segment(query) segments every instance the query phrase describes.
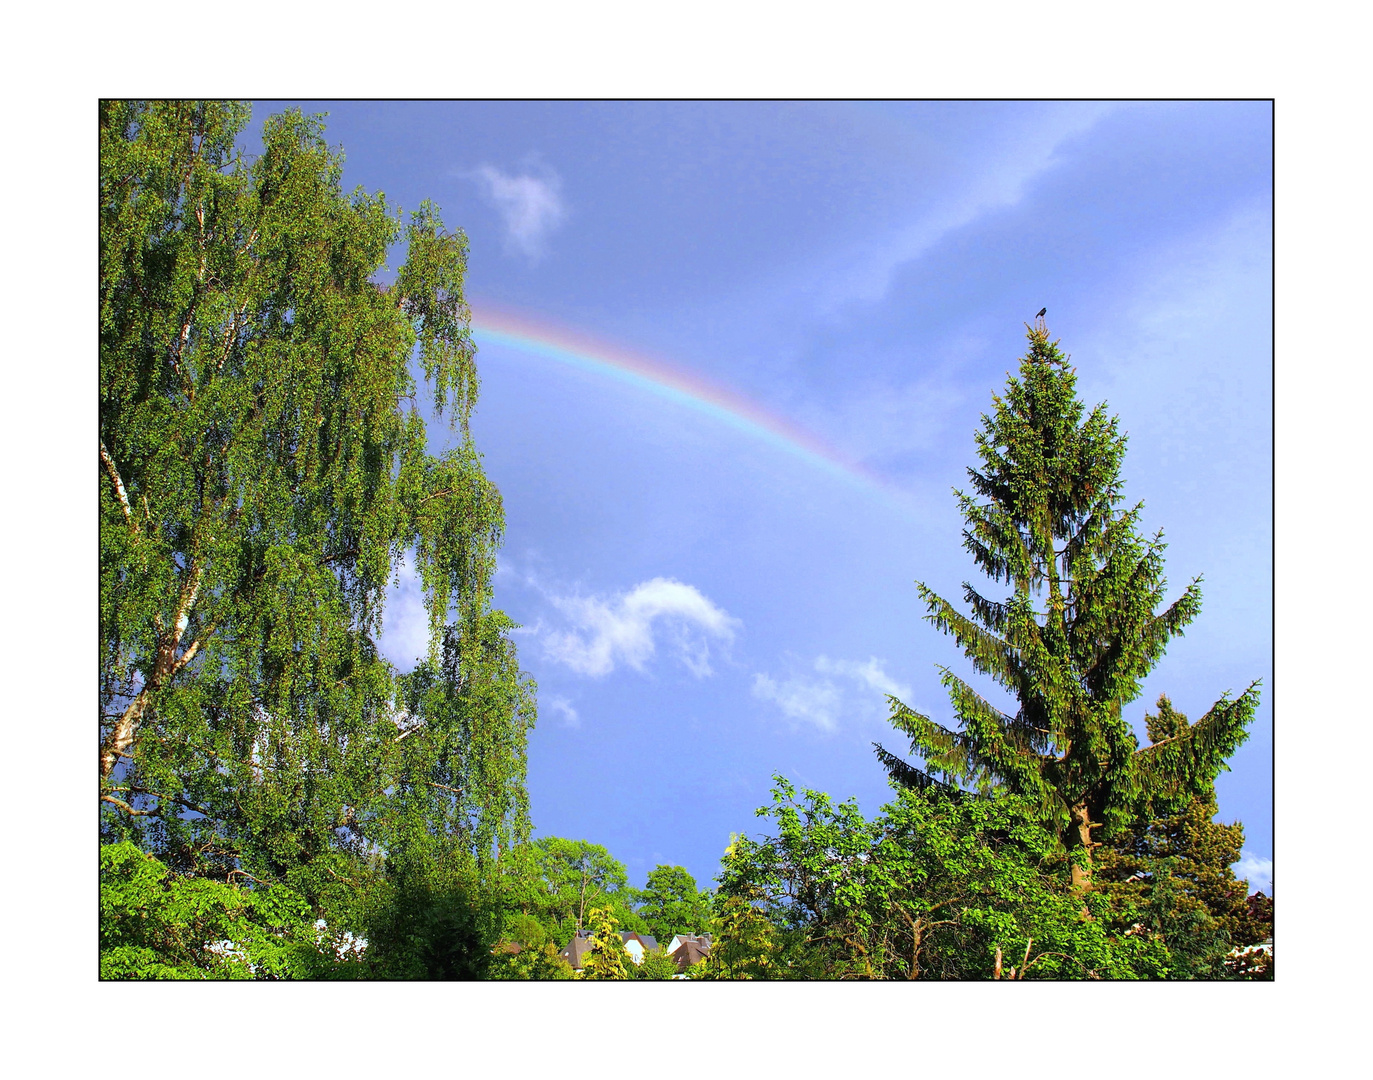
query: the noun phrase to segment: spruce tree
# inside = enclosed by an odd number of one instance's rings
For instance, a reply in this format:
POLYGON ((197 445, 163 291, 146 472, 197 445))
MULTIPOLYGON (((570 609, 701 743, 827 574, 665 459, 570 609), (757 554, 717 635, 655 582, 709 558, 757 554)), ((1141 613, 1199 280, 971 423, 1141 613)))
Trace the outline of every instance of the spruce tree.
POLYGON ((1127 439, 1102 403, 1086 414, 1076 392, 1076 374, 1040 319, 1028 332, 1029 350, 975 436, 982 469, 968 469, 973 492, 955 491, 964 521, 964 545, 986 576, 1013 589, 1004 600, 987 599, 965 581, 966 615, 918 581, 928 620, 955 639, 977 671, 994 679, 1019 701, 1014 715, 995 707, 946 666, 942 671, 958 725, 948 728, 891 697, 891 721, 927 765, 923 771, 878 746, 878 755, 895 780, 910 786, 1003 788, 1029 798, 1040 818, 1055 825, 1071 855, 1073 886, 1085 892, 1090 886, 1093 830, 1123 826, 1147 802, 1161 812, 1175 812, 1205 790, 1244 739, 1258 701, 1257 682, 1232 699, 1228 691, 1194 726, 1142 749, 1122 709, 1139 695, 1141 681, 1163 656, 1166 646, 1201 611, 1200 577, 1166 607, 1162 532, 1146 540, 1137 529, 1144 504, 1124 507, 1120 470, 1127 439))
MULTIPOLYGON (((1236 877, 1231 866, 1239 859, 1244 841, 1243 826, 1216 822, 1217 802, 1212 784, 1174 813, 1152 813, 1149 805, 1141 817, 1102 846, 1097 858, 1096 887, 1110 894, 1117 924, 1125 932, 1146 930, 1160 937, 1171 952, 1170 978, 1216 978, 1228 975, 1227 956, 1231 949, 1256 945, 1272 935, 1272 921, 1253 918, 1246 882, 1236 877)), ((1167 695, 1158 698, 1155 714, 1145 716, 1148 736, 1154 745, 1185 735, 1190 726, 1186 716, 1176 711, 1167 695)))

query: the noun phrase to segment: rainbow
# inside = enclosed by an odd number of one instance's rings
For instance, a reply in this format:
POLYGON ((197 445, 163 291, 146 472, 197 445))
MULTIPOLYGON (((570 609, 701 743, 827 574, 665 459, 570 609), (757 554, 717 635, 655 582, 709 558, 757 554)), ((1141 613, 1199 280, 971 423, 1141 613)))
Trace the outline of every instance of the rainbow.
POLYGON ((585 333, 488 304, 473 305, 472 334, 478 345, 486 344, 507 347, 634 387, 707 416, 769 444, 844 481, 890 499, 898 493, 872 472, 844 455, 815 434, 764 408, 736 391, 667 362, 596 339, 585 333))

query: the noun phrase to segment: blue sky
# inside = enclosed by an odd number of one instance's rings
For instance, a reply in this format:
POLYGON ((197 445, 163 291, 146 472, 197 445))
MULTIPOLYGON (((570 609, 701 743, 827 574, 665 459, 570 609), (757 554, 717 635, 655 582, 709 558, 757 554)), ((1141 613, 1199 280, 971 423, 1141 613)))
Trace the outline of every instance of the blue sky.
MULTIPOLYGON (((540 721, 529 742, 529 784, 536 832, 604 843, 639 883, 657 862, 680 864, 708 883, 732 831, 753 831, 775 772, 875 811, 890 795, 870 743, 905 749, 884 720, 886 692, 943 721, 950 717, 935 665, 967 670, 953 642, 922 621, 915 578, 954 600, 974 574, 950 488, 964 484, 980 416, 1024 349, 1024 322, 1046 305, 1050 330, 1074 360, 1085 402, 1107 401, 1129 435, 1126 497, 1145 500, 1144 530, 1165 529, 1170 595, 1202 573, 1204 609, 1126 712, 1136 722, 1162 692, 1195 720, 1223 692, 1272 678, 1272 113, 1268 103, 862 103, 255 102, 252 129, 288 104, 328 114, 327 140, 346 149, 345 186, 380 190, 407 210, 429 197, 470 237, 469 298, 604 341, 725 386, 816 436, 884 482, 878 491, 681 403, 478 336, 482 391, 473 431, 505 499, 508 527, 495 600, 518 621, 522 663, 540 683, 540 721)), ((1251 738, 1218 782, 1222 820, 1243 820, 1250 885, 1271 889, 1272 707, 1266 691, 1251 738)), ((384 648, 404 664, 424 632, 413 585, 403 581, 394 596, 384 648)))

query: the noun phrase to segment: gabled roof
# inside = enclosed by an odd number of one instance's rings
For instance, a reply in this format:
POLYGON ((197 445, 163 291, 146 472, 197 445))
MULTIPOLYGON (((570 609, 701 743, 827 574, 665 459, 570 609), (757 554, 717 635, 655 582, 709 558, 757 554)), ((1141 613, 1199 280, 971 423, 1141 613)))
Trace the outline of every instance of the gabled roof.
POLYGON ((646 951, 653 951, 658 948, 658 944, 655 938, 651 935, 628 931, 622 931, 620 935, 623 942, 627 945, 632 940, 638 940, 646 951))
POLYGON ((683 941, 676 950, 671 953, 671 957, 676 963, 679 971, 698 963, 708 955, 710 950, 710 941, 695 937, 683 941))
POLYGON ((711 937, 708 933, 702 934, 680 933, 673 936, 666 948, 673 953, 677 947, 688 941, 695 941, 708 947, 711 941, 711 937))
POLYGON ((591 935, 589 931, 584 930, 575 934, 573 939, 558 954, 575 969, 580 969, 583 965, 583 955, 590 950, 590 939, 591 935))

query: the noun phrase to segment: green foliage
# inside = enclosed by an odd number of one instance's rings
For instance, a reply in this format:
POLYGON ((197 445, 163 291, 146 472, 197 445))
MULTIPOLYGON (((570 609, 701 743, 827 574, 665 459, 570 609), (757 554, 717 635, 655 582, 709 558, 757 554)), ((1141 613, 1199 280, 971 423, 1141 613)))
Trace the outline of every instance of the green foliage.
POLYGON ((694 877, 684 867, 660 865, 647 874, 646 887, 638 892, 639 906, 637 910, 649 933, 664 945, 676 934, 697 934, 703 931, 711 915, 710 894, 697 889, 694 877))
POLYGON ((661 944, 658 949, 646 951, 642 963, 633 966, 632 977, 647 980, 671 980, 679 973, 675 962, 667 953, 661 944))
POLYGON ((589 912, 596 907, 612 913, 618 925, 630 931, 648 932, 643 919, 632 908, 638 894, 629 884, 626 868, 601 845, 546 836, 513 850, 504 872, 503 884, 507 913, 506 937, 526 944, 531 925, 537 927, 540 938, 564 947, 580 927, 589 926, 589 912))
POLYGON ((510 943, 494 957, 486 977, 493 980, 518 981, 556 981, 573 979, 575 974, 571 967, 560 956, 557 948, 551 941, 541 945, 525 947, 510 943))
POLYGON ((633 963, 620 936, 617 919, 609 909, 595 908, 588 911, 587 922, 591 927, 590 948, 585 957, 580 974, 582 978, 592 980, 624 980, 632 977, 626 966, 633 967, 633 963))
POLYGON ((1112 935, 1099 919, 1083 917, 1080 902, 1060 880, 1057 838, 1036 819, 1027 800, 1004 793, 984 798, 961 798, 942 792, 905 789, 872 821, 865 820, 852 801, 836 805, 822 793, 796 790, 779 776, 772 805, 758 811, 775 823, 776 835, 757 841, 741 837, 732 847, 723 864, 711 953, 701 976, 717 978, 984 978, 996 976, 997 949, 1009 958, 1001 975, 1034 978, 1125 978, 1157 976, 1166 968, 1167 951, 1155 942, 1112 935))
POLYGON ((712 946, 704 960, 689 969, 689 976, 694 979, 711 980, 749 980, 793 977, 787 966, 778 962, 779 946, 776 929, 756 903, 759 892, 741 879, 733 884, 734 893, 719 898, 710 926, 712 946))
POLYGON ((361 897, 356 911, 368 943, 363 973, 367 978, 386 979, 465 980, 485 978, 500 928, 499 898, 468 854, 460 849, 444 850, 436 845, 425 853, 410 851, 403 857, 388 859, 384 876, 370 884, 361 897))
POLYGON ((547 933, 537 918, 518 910, 506 910, 501 939, 493 950, 494 955, 486 978, 500 980, 563 980, 573 978, 574 972, 570 966, 559 954, 559 946, 547 933))
MULTIPOLYGON (((1244 838, 1243 826, 1216 823, 1217 802, 1212 785, 1192 798, 1180 810, 1153 818, 1143 817, 1107 840, 1099 852, 1096 886, 1110 897, 1116 928, 1153 935, 1167 944, 1171 957, 1170 978, 1226 978, 1232 973, 1229 951, 1259 944, 1272 935, 1272 916, 1255 918, 1245 882, 1236 878, 1231 867, 1240 856, 1244 838)), ((1175 710, 1166 696, 1158 698, 1157 713, 1146 717, 1147 732, 1153 745, 1187 736, 1188 718, 1175 710)), ((1175 804, 1170 792, 1162 804, 1167 808, 1175 804)))
POLYGON ((1075 393, 1075 374, 1041 322, 1029 332, 1029 351, 976 438, 982 469, 968 469, 974 493, 956 492, 965 523, 964 544, 984 574, 1013 588, 1004 601, 988 599, 964 582, 968 616, 918 582, 931 623, 954 637, 973 666, 1018 699, 1016 714, 1002 713, 947 667, 942 676, 959 726, 949 729, 892 697, 891 721, 927 765, 925 773, 878 746, 878 754, 893 778, 909 786, 968 785, 983 791, 1000 788, 1023 798, 1074 850, 1074 878, 1089 884, 1094 828, 1118 829, 1146 809, 1175 811, 1204 791, 1244 739, 1258 701, 1257 683, 1232 700, 1227 693, 1195 726, 1142 750, 1123 712, 1169 643, 1201 610, 1199 578, 1166 608, 1162 534, 1146 540, 1136 531, 1143 504, 1125 509, 1119 472, 1127 440, 1101 404, 1086 415, 1075 393))
POLYGON ((309 907, 301 896, 282 886, 258 887, 251 880, 241 884, 175 875, 164 864, 127 842, 100 846, 100 978, 167 979, 267 979, 320 977, 340 961, 313 922, 309 907))
POLYGON ((223 881, 232 871, 293 890, 317 913, 349 910, 359 904, 357 882, 367 875, 399 906, 388 923, 368 899, 386 972, 477 973, 480 963, 450 953, 460 939, 475 948, 490 936, 466 915, 476 884, 432 880, 413 868, 436 851, 469 877, 528 836, 524 744, 535 717, 533 683, 519 671, 508 619, 489 604, 504 509, 466 429, 479 387, 465 295, 466 243, 427 202, 405 222, 380 194, 341 192, 341 154, 325 145, 321 120, 290 112, 266 121, 261 157, 247 162, 234 146, 249 109, 237 103, 122 101, 100 106, 100 786, 102 837, 158 853, 176 873, 223 881), (423 585, 431 632, 428 654, 402 678, 376 648, 386 590, 407 550, 423 585), (423 418, 427 405, 452 415, 455 448, 432 455, 423 418), (401 240, 407 253, 391 288, 377 284, 389 248, 401 240), (424 399, 412 371, 412 356, 423 374, 424 399), (368 869, 380 855, 394 865, 368 869))

